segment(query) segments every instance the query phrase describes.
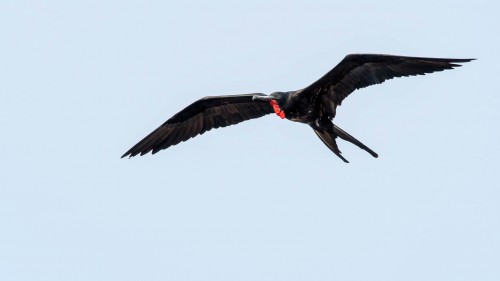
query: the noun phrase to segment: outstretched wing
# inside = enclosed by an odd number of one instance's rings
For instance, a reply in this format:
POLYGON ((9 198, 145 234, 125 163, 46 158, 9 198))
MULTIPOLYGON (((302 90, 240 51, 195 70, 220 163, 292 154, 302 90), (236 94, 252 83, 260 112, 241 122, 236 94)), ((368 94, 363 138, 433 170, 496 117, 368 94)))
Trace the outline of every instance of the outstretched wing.
POLYGON ((423 58, 425 57, 412 57, 374 54, 352 54, 345 57, 340 63, 318 80, 309 86, 301 90, 301 98, 304 98, 313 103, 323 102, 325 106, 329 106, 335 113, 335 107, 341 104, 346 97, 355 90, 383 82, 396 77, 420 75, 462 66, 458 63, 468 62, 474 59, 423 58))
POLYGON ((252 100, 253 95, 264 95, 259 93, 253 94, 223 96, 205 97, 195 102, 176 114, 147 136, 125 153, 122 157, 130 156, 143 155, 151 151, 153 154, 163 149, 187 140, 212 129, 216 128, 230 126, 251 119, 257 118, 274 112, 272 107, 269 102, 265 101, 252 100))

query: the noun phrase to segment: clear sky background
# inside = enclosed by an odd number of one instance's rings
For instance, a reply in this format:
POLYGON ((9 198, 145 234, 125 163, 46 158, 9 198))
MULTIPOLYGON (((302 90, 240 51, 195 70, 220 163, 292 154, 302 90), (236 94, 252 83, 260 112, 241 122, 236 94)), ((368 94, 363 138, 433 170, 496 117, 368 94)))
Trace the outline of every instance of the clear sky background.
POLYGON ((256 1, 1 1, 0 6, 0 147, 0 280, 176 280, 406 280, 500 280, 500 139, 499 46, 500 22, 498 1, 256 1), (359 52, 479 59, 454 70, 417 77, 393 80, 353 93, 338 110, 336 123, 380 154, 378 160, 348 142, 338 142, 350 164, 345 164, 322 144, 308 126, 282 120, 274 115, 211 132, 152 156, 120 160, 125 151, 179 110, 202 96, 295 90, 309 85, 338 63, 346 54, 359 52))

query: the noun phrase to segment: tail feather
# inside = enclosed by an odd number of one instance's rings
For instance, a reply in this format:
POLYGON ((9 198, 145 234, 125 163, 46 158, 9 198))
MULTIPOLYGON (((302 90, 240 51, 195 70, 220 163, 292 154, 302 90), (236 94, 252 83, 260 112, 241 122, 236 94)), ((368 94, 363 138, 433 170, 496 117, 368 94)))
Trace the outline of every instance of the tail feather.
POLYGON ((346 163, 349 163, 347 159, 344 158, 341 154, 341 152, 338 147, 335 140, 336 136, 336 135, 324 130, 318 129, 313 128, 316 134, 329 149, 346 163))
POLYGON ((327 122, 324 122, 318 125, 318 124, 311 125, 311 126, 316 134, 322 141, 331 151, 345 162, 349 163, 341 154, 341 153, 336 142, 336 138, 339 137, 342 139, 352 143, 362 149, 366 151, 376 158, 378 157, 378 154, 376 153, 358 140, 328 120, 327 122))
POLYGON ((334 124, 333 126, 333 130, 335 134, 336 135, 343 139, 352 143, 371 154, 373 157, 377 158, 378 156, 379 155, 365 145, 349 134, 334 124))

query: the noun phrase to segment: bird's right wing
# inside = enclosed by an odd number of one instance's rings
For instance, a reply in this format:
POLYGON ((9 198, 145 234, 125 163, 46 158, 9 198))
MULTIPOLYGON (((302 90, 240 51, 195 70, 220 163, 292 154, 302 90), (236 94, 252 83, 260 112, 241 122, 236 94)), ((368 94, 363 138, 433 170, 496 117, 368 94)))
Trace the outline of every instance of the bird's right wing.
POLYGON ((143 155, 151 151, 153 154, 161 150, 204 133, 215 128, 230 126, 247 120, 261 117, 274 112, 273 108, 268 101, 251 100, 254 95, 262 95, 261 93, 252 94, 223 96, 205 97, 193 103, 176 114, 126 152, 122 157, 130 156, 143 155))

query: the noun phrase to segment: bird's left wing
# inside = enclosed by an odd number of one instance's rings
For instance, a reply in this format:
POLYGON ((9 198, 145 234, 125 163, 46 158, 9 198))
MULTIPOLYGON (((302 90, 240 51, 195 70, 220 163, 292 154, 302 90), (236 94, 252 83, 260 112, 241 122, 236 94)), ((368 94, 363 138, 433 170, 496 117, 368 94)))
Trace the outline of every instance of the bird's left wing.
POLYGON ((424 57, 415 57, 399 56, 376 54, 352 54, 346 56, 340 63, 318 80, 309 86, 303 89, 300 94, 301 98, 313 103, 321 102, 330 104, 331 109, 341 104, 344 98, 357 89, 384 82, 384 81, 398 77, 420 75, 453 68, 461 66, 460 63, 468 62, 473 59, 426 58, 424 57))
POLYGON ((253 94, 222 96, 206 97, 193 103, 176 114, 147 136, 125 153, 122 157, 130 156, 143 155, 151 151, 153 154, 161 150, 189 139, 215 128, 230 126, 247 120, 257 118, 275 112, 269 102, 265 101, 252 100, 252 96, 264 94, 257 93, 253 94))

